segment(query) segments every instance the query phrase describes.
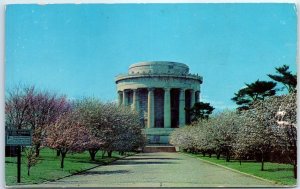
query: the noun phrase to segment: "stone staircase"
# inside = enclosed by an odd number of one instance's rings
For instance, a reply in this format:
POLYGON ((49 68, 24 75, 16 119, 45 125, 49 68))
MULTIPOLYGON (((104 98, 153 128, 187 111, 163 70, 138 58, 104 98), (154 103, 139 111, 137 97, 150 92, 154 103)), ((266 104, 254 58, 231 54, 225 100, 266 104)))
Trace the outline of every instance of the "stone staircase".
POLYGON ((175 146, 169 145, 159 145, 151 144, 153 145, 148 145, 144 147, 143 152, 146 153, 164 152, 176 152, 178 151, 175 146))

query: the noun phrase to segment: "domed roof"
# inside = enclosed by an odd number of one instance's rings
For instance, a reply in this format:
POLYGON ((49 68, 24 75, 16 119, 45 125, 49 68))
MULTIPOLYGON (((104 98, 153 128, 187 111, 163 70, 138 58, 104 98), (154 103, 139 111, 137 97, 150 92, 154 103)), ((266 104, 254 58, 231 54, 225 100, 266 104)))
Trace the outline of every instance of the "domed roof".
POLYGON ((129 74, 174 74, 178 75, 187 74, 189 73, 189 68, 186 64, 174 62, 166 61, 151 61, 149 62, 141 62, 133 64, 129 67, 129 74))

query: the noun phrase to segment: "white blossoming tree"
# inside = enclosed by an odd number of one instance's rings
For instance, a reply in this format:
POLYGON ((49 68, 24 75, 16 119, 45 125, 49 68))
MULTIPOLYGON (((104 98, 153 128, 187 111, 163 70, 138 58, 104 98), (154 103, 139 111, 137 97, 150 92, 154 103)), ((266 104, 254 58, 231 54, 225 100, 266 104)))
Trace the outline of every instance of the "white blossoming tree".
POLYGON ((290 94, 282 96, 280 102, 280 106, 276 114, 276 121, 279 127, 278 128, 278 136, 281 146, 280 146, 283 153, 288 157, 289 161, 294 167, 294 177, 297 178, 297 124, 297 114, 296 93, 290 93, 290 94))

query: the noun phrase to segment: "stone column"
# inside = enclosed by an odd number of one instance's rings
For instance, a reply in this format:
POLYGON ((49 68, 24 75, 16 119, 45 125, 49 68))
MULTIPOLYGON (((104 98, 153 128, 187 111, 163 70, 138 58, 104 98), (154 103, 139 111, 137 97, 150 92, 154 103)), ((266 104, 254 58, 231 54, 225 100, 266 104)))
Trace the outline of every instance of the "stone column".
POLYGON ((127 106, 127 96, 125 90, 123 90, 123 102, 122 100, 123 106, 127 106))
POLYGON ((171 128, 171 112, 170 108, 171 110, 170 97, 170 88, 164 88, 164 128, 171 128))
POLYGON ((153 128, 154 126, 154 88, 148 88, 148 110, 147 125, 148 128, 153 128))
POLYGON ((185 125, 185 91, 184 89, 180 89, 179 100, 179 127, 181 127, 185 125))
POLYGON ((134 110, 138 112, 139 112, 139 98, 137 89, 133 89, 133 99, 132 108, 131 106, 132 110, 134 110))
POLYGON ((118 91, 118 104, 119 106, 122 105, 122 99, 123 101, 122 96, 123 92, 122 91, 118 91))
POLYGON ((194 106, 195 102, 195 95, 196 95, 194 90, 190 90, 191 98, 190 97, 191 103, 190 101, 191 106, 190 104, 191 108, 194 106))

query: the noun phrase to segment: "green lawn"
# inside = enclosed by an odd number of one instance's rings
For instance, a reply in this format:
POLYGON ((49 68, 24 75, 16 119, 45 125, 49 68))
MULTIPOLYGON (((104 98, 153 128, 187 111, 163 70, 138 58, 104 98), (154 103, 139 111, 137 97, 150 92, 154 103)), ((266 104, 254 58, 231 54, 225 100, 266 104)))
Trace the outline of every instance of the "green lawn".
POLYGON ((239 171, 253 175, 276 182, 276 183, 284 185, 296 185, 296 179, 294 179, 293 174, 293 166, 289 164, 283 164, 266 162, 264 166, 265 170, 266 171, 261 171, 261 163, 259 162, 247 161, 242 161, 241 166, 238 160, 231 160, 230 162, 226 162, 224 158, 221 157, 219 160, 214 156, 213 155, 210 159, 208 156, 204 157, 202 155, 198 154, 189 154, 198 158, 211 162, 231 168, 239 171))
MULTIPOLYGON (((40 155, 40 162, 36 166, 32 167, 30 172, 30 176, 27 176, 26 159, 22 153, 21 178, 21 184, 26 184, 41 183, 45 181, 50 181, 70 175, 105 163, 109 163, 121 157, 118 153, 113 153, 111 158, 106 157, 103 159, 101 159, 101 153, 98 152, 96 155, 96 161, 90 161, 89 153, 88 152, 72 154, 67 154, 64 164, 64 168, 63 171, 60 167, 60 157, 56 157, 56 151, 49 149, 42 149, 40 155)), ((5 157, 5 175, 6 185, 17 185, 16 179, 17 175, 17 157, 5 157)))

